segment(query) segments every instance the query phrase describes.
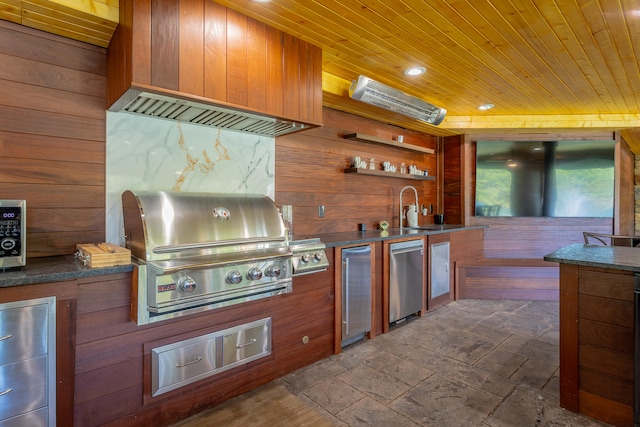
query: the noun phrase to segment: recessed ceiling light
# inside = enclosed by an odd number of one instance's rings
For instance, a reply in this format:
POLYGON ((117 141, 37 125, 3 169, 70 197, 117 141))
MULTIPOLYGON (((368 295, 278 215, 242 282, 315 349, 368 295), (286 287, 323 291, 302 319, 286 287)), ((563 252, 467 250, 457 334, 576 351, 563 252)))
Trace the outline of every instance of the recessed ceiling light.
POLYGON ((427 71, 426 70, 424 67, 413 67, 406 69, 404 72, 405 75, 411 76, 415 76, 423 74, 427 71))
POLYGON ((484 104, 481 104, 476 108, 482 111, 488 110, 494 108, 494 104, 488 103, 484 104))

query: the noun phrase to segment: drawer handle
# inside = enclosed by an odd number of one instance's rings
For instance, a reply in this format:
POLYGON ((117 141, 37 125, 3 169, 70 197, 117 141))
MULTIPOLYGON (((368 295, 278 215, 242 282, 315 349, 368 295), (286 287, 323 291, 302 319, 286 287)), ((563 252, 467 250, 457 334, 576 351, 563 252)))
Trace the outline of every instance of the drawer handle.
POLYGON ((255 339, 251 339, 249 342, 241 344, 237 344, 236 348, 238 349, 246 347, 253 344, 257 342, 257 340, 255 339))
POLYGON ((176 367, 179 368, 185 367, 192 364, 196 363, 202 360, 202 358, 203 357, 199 356, 193 360, 190 361, 185 363, 176 363, 176 367))
POLYGON ((0 391, 0 396, 6 395, 7 394, 13 391, 13 390, 14 389, 10 388, 6 390, 5 390, 1 392, 0 391))
POLYGON ((7 336, 0 337, 0 341, 8 340, 9 339, 13 337, 12 335, 5 335, 7 336))

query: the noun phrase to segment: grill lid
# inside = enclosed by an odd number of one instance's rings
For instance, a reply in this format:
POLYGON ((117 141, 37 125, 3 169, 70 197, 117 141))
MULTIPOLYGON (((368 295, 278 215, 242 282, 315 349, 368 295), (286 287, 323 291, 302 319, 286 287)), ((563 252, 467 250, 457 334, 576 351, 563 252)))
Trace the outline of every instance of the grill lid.
POLYGON ((282 249, 288 247, 284 225, 278 209, 270 198, 264 195, 248 194, 187 193, 163 191, 141 192, 125 191, 122 196, 124 217, 125 239, 134 256, 145 261, 174 261, 178 259, 199 257, 208 259, 210 263, 220 259, 230 263, 233 258, 247 258, 258 252, 263 257, 273 251, 274 256, 282 255, 282 249))

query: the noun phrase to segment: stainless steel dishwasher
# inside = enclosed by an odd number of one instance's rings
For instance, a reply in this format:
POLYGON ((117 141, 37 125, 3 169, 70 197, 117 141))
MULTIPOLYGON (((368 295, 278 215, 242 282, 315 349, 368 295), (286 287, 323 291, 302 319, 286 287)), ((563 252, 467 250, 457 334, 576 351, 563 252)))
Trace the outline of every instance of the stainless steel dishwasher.
POLYGON ((405 318, 408 316, 421 311, 424 297, 423 293, 424 273, 424 244, 423 240, 413 240, 402 242, 390 244, 389 277, 389 323, 396 322, 405 318))
POLYGON ((371 306, 372 302, 371 279, 371 247, 367 246, 342 249, 342 332, 341 343, 342 347, 364 338, 366 332, 371 331, 371 306))

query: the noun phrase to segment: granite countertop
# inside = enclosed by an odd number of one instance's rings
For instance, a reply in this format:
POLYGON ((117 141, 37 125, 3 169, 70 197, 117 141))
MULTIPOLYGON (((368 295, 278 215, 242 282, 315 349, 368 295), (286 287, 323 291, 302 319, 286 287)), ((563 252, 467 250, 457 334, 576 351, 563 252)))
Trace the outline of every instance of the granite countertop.
POLYGON ((378 229, 363 231, 353 231, 322 234, 311 236, 307 236, 307 238, 319 238, 328 247, 336 247, 357 244, 361 244, 407 237, 415 237, 475 229, 487 228, 484 226, 468 226, 443 224, 445 225, 432 225, 424 226, 418 229, 402 228, 391 228, 385 231, 378 229))
POLYGON ((631 247, 590 245, 582 244, 574 244, 562 248, 554 252, 544 256, 544 260, 561 263, 629 271, 636 272, 640 272, 640 249, 631 247))
POLYGON ((65 256, 58 256, 28 259, 27 265, 19 269, 13 269, 0 272, 0 288, 43 283, 71 280, 87 277, 99 276, 133 271, 133 267, 131 264, 119 266, 95 268, 90 268, 83 265, 83 263, 76 259, 74 255, 69 255, 65 256))

